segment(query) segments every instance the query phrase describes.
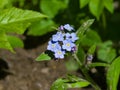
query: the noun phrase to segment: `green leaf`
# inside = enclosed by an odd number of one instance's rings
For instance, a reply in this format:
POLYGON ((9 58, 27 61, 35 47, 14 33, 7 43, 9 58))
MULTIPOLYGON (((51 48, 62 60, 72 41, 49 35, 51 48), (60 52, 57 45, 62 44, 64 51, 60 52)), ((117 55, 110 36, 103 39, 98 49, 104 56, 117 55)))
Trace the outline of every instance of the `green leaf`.
POLYGON ((104 5, 107 10, 112 13, 113 13, 114 9, 113 0, 102 0, 104 1, 104 5))
POLYGON ((9 42, 12 47, 12 48, 21 47, 23 48, 24 46, 23 42, 20 38, 13 36, 9 36, 8 34, 7 38, 9 42))
POLYGON ((51 90, 67 90, 67 87, 65 83, 63 83, 67 81, 63 79, 57 79, 52 85, 50 89, 51 90))
POLYGON ((96 49, 96 44, 95 44, 91 46, 88 51, 88 54, 92 54, 93 55, 96 49))
POLYGON ((51 57, 44 53, 40 54, 36 59, 36 61, 40 61, 51 60, 51 57))
POLYGON ((39 36, 42 35, 43 35, 49 32, 54 30, 52 27, 56 24, 51 20, 39 20, 41 21, 33 22, 35 23, 31 25, 27 34, 30 35, 38 36, 39 34, 39 36))
POLYGON ((116 53, 115 49, 109 48, 105 48, 107 49, 100 49, 98 52, 98 56, 99 60, 109 63, 111 63, 114 58, 116 57, 116 53))
POLYGON ((0 30, 4 30, 6 32, 12 32, 13 33, 14 32, 20 34, 24 33, 25 29, 29 26, 31 22, 39 20, 42 18, 46 17, 47 16, 43 15, 40 13, 33 11, 28 10, 24 10, 16 8, 8 8, 10 9, 6 9, 0 12, 0 30))
POLYGON ((101 43, 101 39, 97 32, 93 30, 89 30, 85 33, 87 34, 82 38, 81 43, 82 46, 89 46, 89 47, 95 44, 97 45, 97 44, 101 43))
POLYGON ((78 77, 74 75, 68 74, 67 77, 67 81, 68 79, 67 83, 68 81, 70 82, 83 81, 87 81, 82 78, 78 77))
POLYGON ((73 75, 68 75, 68 77, 63 79, 59 79, 54 82, 50 90, 67 90, 69 88, 80 88, 88 86, 90 83, 89 82, 85 80, 80 78, 73 75))
POLYGON ((68 88, 80 88, 88 86, 88 85, 91 83, 87 82, 83 81, 85 82, 79 82, 71 83, 67 84, 68 88))
POLYGON ((77 53, 76 52, 78 59, 79 57, 80 62, 83 63, 85 62, 85 57, 86 57, 85 53, 80 44, 79 44, 78 48, 77 53))
POLYGON ((113 43, 113 42, 109 40, 107 41, 103 42, 105 43, 100 43, 99 45, 100 47, 106 49, 104 48, 111 47, 112 47, 113 43))
POLYGON ((74 75, 68 75, 66 81, 67 79, 66 85, 67 83, 67 88, 80 88, 85 87, 91 84, 87 81, 81 78, 74 75))
POLYGON ((0 10, 2 7, 3 9, 5 5, 8 4, 8 0, 0 0, 1 4, 0 2, 0 10))
POLYGON ((6 49, 12 51, 10 52, 14 52, 11 45, 10 44, 6 35, 4 31, 0 30, 0 48, 6 49))
POLYGON ((101 15, 104 8, 103 0, 90 0, 89 5, 90 12, 97 18, 98 21, 100 17, 100 15, 101 15))
POLYGON ((55 16, 59 11, 59 10, 64 9, 67 7, 69 0, 61 0, 63 1, 59 0, 41 0, 40 3, 40 8, 42 11, 44 13, 50 17, 50 18, 54 18, 55 16))
POLYGON ((105 62, 110 63, 111 63, 116 56, 116 51, 113 47, 112 49, 112 42, 111 41, 107 41, 99 45, 99 48, 97 54, 98 59, 105 62))
POLYGON ((12 3, 11 4, 11 0, 0 0, 0 9, 3 9, 7 7, 10 7, 12 3))
POLYGON ((80 8, 82 8, 86 6, 89 2, 91 0, 79 0, 80 4, 80 8))
POLYGON ((82 24, 79 28, 76 33, 77 33, 77 35, 79 38, 78 42, 80 42, 80 41, 83 37, 83 36, 86 31, 86 29, 87 31, 89 27, 93 24, 94 20, 95 19, 90 19, 88 20, 82 24))
POLYGON ((120 57, 119 57, 115 59, 110 66, 107 73, 107 80, 108 90, 117 90, 117 87, 120 74, 120 68, 119 70, 120 66, 120 57))

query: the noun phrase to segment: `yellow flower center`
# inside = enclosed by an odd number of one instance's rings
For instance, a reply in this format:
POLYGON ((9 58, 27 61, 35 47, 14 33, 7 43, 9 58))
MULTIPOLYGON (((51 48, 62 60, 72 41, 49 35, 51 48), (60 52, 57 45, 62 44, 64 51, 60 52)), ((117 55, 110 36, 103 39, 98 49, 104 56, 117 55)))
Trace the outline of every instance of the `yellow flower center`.
POLYGON ((57 52, 59 55, 63 53, 60 51, 57 52))
POLYGON ((53 49, 55 46, 55 44, 52 44, 53 49))
POLYGON ((67 43, 66 46, 69 47, 70 47, 70 43, 67 43))

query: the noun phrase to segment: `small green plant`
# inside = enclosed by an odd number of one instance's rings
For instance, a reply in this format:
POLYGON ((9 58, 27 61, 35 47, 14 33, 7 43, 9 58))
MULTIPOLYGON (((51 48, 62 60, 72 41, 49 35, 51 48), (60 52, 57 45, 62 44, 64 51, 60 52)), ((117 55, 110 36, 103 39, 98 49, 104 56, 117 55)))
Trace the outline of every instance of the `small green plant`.
MULTIPOLYGON (((78 30, 76 30, 71 26, 68 24, 62 25, 57 29, 57 33, 53 35, 49 42, 48 41, 47 51, 46 51, 36 58, 36 61, 41 61, 54 59, 56 60, 60 59, 64 59, 65 56, 70 56, 71 54, 73 58, 72 59, 76 61, 77 62, 76 65, 80 65, 78 67, 82 72, 82 77, 80 77, 73 75, 67 75, 67 77, 65 78, 60 78, 55 81, 51 87, 51 89, 49 90, 66 90, 69 88, 81 88, 90 85, 96 90, 103 90, 103 87, 99 85, 96 82, 93 77, 91 77, 90 73, 92 69, 96 69, 97 71, 96 67, 104 67, 105 74, 106 78, 106 87, 104 87, 104 89, 113 90, 117 90, 117 86, 119 78, 120 70, 117 68, 120 68, 119 64, 120 62, 120 57, 117 57, 116 59, 116 52, 114 48, 111 47, 112 43, 113 42, 109 41, 103 43, 97 33, 91 30, 90 29, 89 27, 93 24, 94 20, 92 19, 90 19, 83 23, 78 30), (97 53, 98 59, 97 59, 94 61, 93 61, 95 53, 97 53), (83 46, 87 46, 87 49, 85 50, 81 47, 83 46), (84 51, 88 50, 87 51, 87 52, 84 51), (102 55, 103 54, 105 55, 102 55)), ((99 76, 102 77, 104 76, 99 76)), ((97 72, 99 72, 98 70, 97 72)))

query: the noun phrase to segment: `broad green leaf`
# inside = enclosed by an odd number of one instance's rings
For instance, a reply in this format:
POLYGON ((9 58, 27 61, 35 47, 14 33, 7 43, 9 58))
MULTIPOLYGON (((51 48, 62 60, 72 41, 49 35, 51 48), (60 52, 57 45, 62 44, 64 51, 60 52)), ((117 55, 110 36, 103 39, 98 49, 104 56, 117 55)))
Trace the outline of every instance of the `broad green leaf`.
POLYGON ((66 90, 70 88, 80 88, 85 87, 91 84, 89 82, 85 80, 80 78, 73 75, 69 75, 67 78, 61 79, 56 80, 53 84, 50 90, 66 90))
POLYGON ((23 42, 20 38, 13 36, 8 35, 7 38, 9 42, 12 47, 12 48, 21 47, 23 48, 24 46, 23 42))
POLYGON ((113 13, 114 9, 113 0, 103 0, 105 8, 110 12, 113 13))
POLYGON ((10 9, 6 9, 0 12, 0 30, 4 30, 6 32, 14 32, 20 34, 22 34, 25 30, 30 24, 31 22, 39 20, 42 18, 46 17, 47 16, 43 15, 40 13, 33 11, 28 10, 24 10, 16 8, 8 8, 10 9))
POLYGON ((119 57, 114 60, 113 61, 109 68, 107 72, 107 80, 108 90, 117 90, 118 80, 119 82, 120 70, 120 57, 119 57))
POLYGON ((91 0, 79 0, 80 4, 80 8, 82 8, 86 6, 89 2, 91 0))
POLYGON ((105 67, 111 66, 109 64, 97 62, 93 62, 95 63, 91 63, 87 66, 90 68, 97 67, 102 67, 100 66, 105 67))
POLYGON ((100 17, 100 15, 101 15, 104 8, 104 5, 103 0, 90 0, 89 5, 90 12, 97 18, 98 21, 100 17))
POLYGON ((88 30, 86 33, 86 34, 82 40, 81 41, 81 45, 84 46, 89 46, 89 47, 95 44, 97 44, 101 43, 101 39, 97 32, 93 30, 88 30))
POLYGON ((86 31, 86 29, 87 31, 92 24, 93 24, 94 20, 95 19, 90 19, 88 20, 81 25, 77 31, 77 35, 79 38, 78 42, 80 42, 80 41, 83 37, 83 36, 86 31))
POLYGON ((113 47, 112 49, 112 42, 111 41, 107 41, 99 45, 99 48, 97 54, 98 59, 105 62, 110 63, 111 63, 116 56, 116 51, 113 47))
POLYGON ((4 24, 0 24, 0 30, 3 30, 7 33, 12 33, 23 34, 26 29, 26 28, 31 24, 25 21, 21 23, 17 22, 19 23, 12 23, 4 24))
POLYGON ((98 52, 98 59, 105 62, 110 63, 111 63, 116 56, 116 50, 112 48, 109 48, 109 47, 105 49, 99 49, 98 52))
POLYGON ((109 40, 107 41, 103 42, 105 43, 100 43, 99 45, 100 47, 106 49, 104 48, 111 47, 112 47, 113 43, 113 42, 109 40))
POLYGON ((41 0, 40 3, 40 8, 42 11, 44 13, 50 17, 50 18, 54 18, 55 16, 59 11, 60 10, 66 8, 68 4, 69 0, 61 0, 63 1, 59 0, 41 0))
POLYGON ((6 35, 4 31, 0 30, 0 48, 6 49, 12 51, 10 52, 14 52, 11 45, 10 44, 6 35))
POLYGON ((38 21, 31 25, 27 34, 30 35, 39 36, 37 35, 42 35, 54 30, 52 27, 56 24, 51 20, 41 20, 39 21, 38 21))
POLYGON ((51 60, 51 57, 44 53, 40 54, 36 59, 36 61, 40 61, 51 60))

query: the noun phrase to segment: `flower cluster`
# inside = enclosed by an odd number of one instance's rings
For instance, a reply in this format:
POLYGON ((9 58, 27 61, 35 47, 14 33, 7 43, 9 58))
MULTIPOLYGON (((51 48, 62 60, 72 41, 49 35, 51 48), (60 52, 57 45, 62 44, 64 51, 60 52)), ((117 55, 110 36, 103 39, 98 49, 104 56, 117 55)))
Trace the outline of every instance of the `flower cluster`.
POLYGON ((75 42, 78 38, 76 35, 75 31, 74 33, 74 28, 68 24, 64 24, 66 25, 62 25, 58 28, 58 32, 52 36, 51 40, 48 42, 47 50, 49 50, 53 52, 54 53, 54 57, 58 59, 63 59, 65 54, 68 52, 75 52, 76 51, 76 47, 75 42))

